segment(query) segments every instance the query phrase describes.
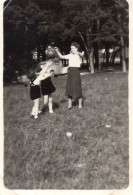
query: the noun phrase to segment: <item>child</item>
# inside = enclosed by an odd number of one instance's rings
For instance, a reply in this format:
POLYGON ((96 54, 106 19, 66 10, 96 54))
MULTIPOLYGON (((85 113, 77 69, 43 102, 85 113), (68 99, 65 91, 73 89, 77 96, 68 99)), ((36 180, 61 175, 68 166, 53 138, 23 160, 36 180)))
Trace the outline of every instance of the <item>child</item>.
POLYGON ((53 47, 50 45, 46 48, 45 52, 46 58, 47 56, 47 61, 45 61, 45 65, 41 72, 39 73, 41 74, 46 73, 51 75, 48 78, 44 79, 41 80, 40 89, 41 87, 41 93, 44 97, 44 102, 43 102, 44 104, 42 108, 41 107, 40 112, 42 112, 44 105, 45 107, 48 103, 49 113, 53 113, 53 102, 52 93, 56 91, 55 86, 54 86, 50 77, 53 76, 53 72, 47 73, 47 69, 49 66, 50 65, 54 63, 52 62, 56 62, 56 59, 58 56, 55 51, 53 47))
POLYGON ((36 120, 38 117, 39 112, 40 114, 39 107, 39 100, 41 96, 41 92, 40 85, 41 80, 42 80, 52 75, 49 73, 50 74, 46 73, 48 74, 45 73, 45 75, 43 69, 42 71, 43 66, 39 64, 38 64, 36 68, 34 70, 34 68, 29 71, 29 73, 28 77, 30 80, 30 97, 34 104, 32 109, 31 116, 33 116, 36 120))
MULTIPOLYGON (((56 89, 55 88, 50 77, 47 78, 41 81, 41 92, 44 97, 44 105, 45 107, 48 103, 49 111, 49 113, 53 113, 53 102, 52 104, 53 100, 52 97, 52 93, 55 92, 56 89)), ((50 76, 54 75, 52 74, 54 73, 50 72, 50 76)))
POLYGON ((84 52, 81 53, 77 50, 79 50, 80 46, 78 43, 74 42, 72 43, 71 44, 71 49, 70 54, 66 55, 62 55, 59 51, 58 48, 55 48, 55 50, 60 58, 69 60, 68 72, 67 81, 66 90, 66 94, 68 97, 68 109, 71 109, 72 107, 72 98, 78 98, 79 106, 79 108, 82 108, 82 93, 81 80, 80 73, 79 69, 81 64, 81 57, 83 57, 84 53, 84 52))
POLYGON ((29 72, 28 78, 30 79, 30 97, 32 101, 33 99, 33 104, 34 102, 31 114, 31 116, 33 116, 36 120, 38 117, 39 101, 39 100, 41 96, 40 86, 39 83, 36 85, 34 83, 35 79, 36 81, 37 76, 37 72, 35 72, 35 69, 31 69, 29 72))

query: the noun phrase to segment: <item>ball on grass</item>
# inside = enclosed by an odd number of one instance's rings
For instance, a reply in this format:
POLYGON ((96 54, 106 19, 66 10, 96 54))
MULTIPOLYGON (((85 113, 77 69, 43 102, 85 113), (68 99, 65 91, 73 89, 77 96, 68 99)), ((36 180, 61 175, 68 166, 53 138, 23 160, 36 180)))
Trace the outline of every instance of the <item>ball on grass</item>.
POLYGON ((72 135, 72 133, 70 132, 68 132, 66 133, 67 137, 71 137, 72 135))
POLYGON ((106 128, 110 128, 112 126, 110 125, 105 125, 106 128))

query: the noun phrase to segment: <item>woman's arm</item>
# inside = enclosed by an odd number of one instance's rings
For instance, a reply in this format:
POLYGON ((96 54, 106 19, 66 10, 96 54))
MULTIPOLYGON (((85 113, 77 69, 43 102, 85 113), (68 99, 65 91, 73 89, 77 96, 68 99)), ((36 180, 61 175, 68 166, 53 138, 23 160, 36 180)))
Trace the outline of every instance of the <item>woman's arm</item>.
POLYGON ((54 49, 59 57, 62 59, 65 59, 65 55, 64 57, 59 51, 57 47, 54 48, 54 49))

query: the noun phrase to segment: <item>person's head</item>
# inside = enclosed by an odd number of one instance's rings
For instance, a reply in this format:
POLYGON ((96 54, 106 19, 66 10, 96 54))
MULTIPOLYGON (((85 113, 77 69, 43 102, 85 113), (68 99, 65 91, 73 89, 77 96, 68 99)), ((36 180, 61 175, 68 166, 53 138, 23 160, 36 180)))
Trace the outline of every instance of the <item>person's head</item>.
POLYGON ((76 42, 72 42, 71 45, 71 51, 73 54, 77 53, 80 47, 80 45, 76 42))

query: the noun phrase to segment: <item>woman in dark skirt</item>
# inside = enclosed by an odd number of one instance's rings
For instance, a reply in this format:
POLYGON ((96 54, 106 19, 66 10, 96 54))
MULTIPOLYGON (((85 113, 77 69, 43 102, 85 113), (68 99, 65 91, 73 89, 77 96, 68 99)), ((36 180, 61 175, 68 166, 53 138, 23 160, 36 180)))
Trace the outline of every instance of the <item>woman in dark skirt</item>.
POLYGON ((79 108, 82 108, 82 93, 81 80, 80 73, 79 69, 81 64, 81 57, 83 57, 84 53, 84 52, 81 53, 77 50, 79 50, 80 46, 78 43, 74 42, 71 45, 71 50, 70 54, 66 55, 62 55, 59 51, 58 48, 55 48, 55 50, 60 58, 69 60, 68 73, 66 88, 66 94, 68 97, 68 107, 69 109, 72 108, 72 98, 78 98, 79 104, 79 108))
POLYGON ((69 67, 68 72, 67 82, 66 89, 66 95, 71 97, 78 98, 82 98, 82 94, 81 83, 81 79, 79 69, 75 67, 69 67))

